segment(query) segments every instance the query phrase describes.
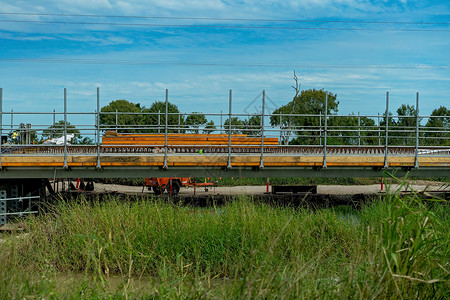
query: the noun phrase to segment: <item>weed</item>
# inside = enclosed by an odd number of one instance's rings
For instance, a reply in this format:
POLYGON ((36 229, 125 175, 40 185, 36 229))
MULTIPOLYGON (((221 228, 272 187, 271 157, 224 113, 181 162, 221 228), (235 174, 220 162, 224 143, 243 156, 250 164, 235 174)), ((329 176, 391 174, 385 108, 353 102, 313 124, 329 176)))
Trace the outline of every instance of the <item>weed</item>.
POLYGON ((0 247, 0 298, 117 298, 136 297, 177 298, 419 298, 449 298, 450 269, 449 260, 450 254, 449 207, 447 202, 423 202, 418 194, 404 199, 392 191, 387 198, 365 206, 360 210, 342 208, 317 210, 297 209, 256 204, 247 197, 239 197, 220 209, 200 210, 189 207, 166 203, 152 198, 135 201, 118 201, 111 197, 103 201, 90 202, 83 200, 62 201, 54 205, 50 213, 26 220, 27 236, 21 239, 10 239, 0 247))

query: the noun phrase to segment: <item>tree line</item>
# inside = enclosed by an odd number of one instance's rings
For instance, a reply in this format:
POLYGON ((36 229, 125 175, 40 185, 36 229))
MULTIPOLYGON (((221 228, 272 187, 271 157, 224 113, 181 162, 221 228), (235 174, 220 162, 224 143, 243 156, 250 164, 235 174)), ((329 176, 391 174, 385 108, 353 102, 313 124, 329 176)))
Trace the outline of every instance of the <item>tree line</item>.
MULTIPOLYGON (((325 103, 326 92, 322 90, 311 89, 302 91, 294 97, 291 102, 275 110, 272 114, 278 114, 282 116, 272 116, 270 120, 272 126, 278 125, 284 132, 282 136, 284 144, 317 145, 324 142, 325 103), (282 117, 290 114, 301 114, 306 116, 282 117)), ((376 118, 356 115, 338 116, 339 101, 336 94, 328 93, 327 112, 327 145, 370 145, 385 144, 386 117, 385 112, 379 113, 376 118)), ((388 145, 414 145, 416 134, 416 108, 408 104, 402 104, 396 111, 396 116, 388 111, 388 145)), ((419 128, 421 145, 450 145, 450 110, 443 105, 433 110, 425 125, 420 124, 421 120, 419 117, 419 128)))
MULTIPOLYGON (((295 145, 320 145, 324 143, 325 130, 325 106, 326 92, 322 89, 311 89, 298 91, 290 102, 274 110, 270 119, 270 125, 280 131, 281 143, 295 145)), ((386 117, 384 111, 376 118, 356 115, 342 116, 338 115, 339 102, 336 94, 328 93, 327 112, 327 145, 385 145, 386 117)), ((116 130, 120 133, 164 133, 166 103, 162 101, 156 101, 148 108, 124 99, 112 101, 107 105, 101 108, 100 125, 103 130, 116 130)), ((402 104, 396 111, 395 117, 390 111, 388 115, 389 145, 415 145, 416 108, 408 104, 402 104)), ((219 130, 213 120, 209 120, 203 113, 193 112, 188 115, 181 113, 177 105, 168 102, 168 117, 169 133, 195 133, 210 134, 219 130)), ((444 106, 440 106, 432 111, 431 116, 425 124, 420 124, 420 145, 450 145, 450 110, 444 106)), ((255 114, 247 118, 231 117, 230 121, 227 117, 221 126, 226 133, 231 120, 232 134, 246 134, 250 136, 261 136, 261 115, 255 114)), ((42 135, 43 139, 63 136, 64 121, 60 121, 43 131, 42 135)), ((80 132, 74 125, 67 123, 67 132, 75 135, 74 144, 93 144, 93 139, 81 136, 80 132)))

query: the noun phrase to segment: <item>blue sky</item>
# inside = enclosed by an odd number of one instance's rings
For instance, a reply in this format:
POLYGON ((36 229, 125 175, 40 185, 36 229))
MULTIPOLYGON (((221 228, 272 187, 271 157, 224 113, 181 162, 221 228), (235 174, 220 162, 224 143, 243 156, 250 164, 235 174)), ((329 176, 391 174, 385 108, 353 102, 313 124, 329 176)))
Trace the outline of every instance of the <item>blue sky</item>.
POLYGON ((170 101, 178 105, 182 112, 198 111, 208 113, 227 112, 228 90, 233 89, 233 110, 241 114, 263 89, 278 107, 292 100, 293 73, 295 69, 303 89, 324 89, 338 95, 340 114, 357 113, 375 115, 384 111, 386 90, 391 94, 391 112, 404 103, 415 104, 415 93, 420 92, 420 114, 427 114, 441 105, 450 107, 450 1, 417 1, 307 0, 303 1, 245 0, 240 1, 220 0, 150 0, 80 0, 0 1, 0 85, 3 89, 3 111, 63 111, 63 87, 68 88, 69 102, 68 109, 73 112, 94 111, 96 107, 96 86, 101 88, 101 105, 107 105, 111 100, 126 99, 149 107, 153 101, 164 99, 165 89, 169 89, 170 101), (128 18, 96 17, 85 15, 162 17, 169 18, 128 18))

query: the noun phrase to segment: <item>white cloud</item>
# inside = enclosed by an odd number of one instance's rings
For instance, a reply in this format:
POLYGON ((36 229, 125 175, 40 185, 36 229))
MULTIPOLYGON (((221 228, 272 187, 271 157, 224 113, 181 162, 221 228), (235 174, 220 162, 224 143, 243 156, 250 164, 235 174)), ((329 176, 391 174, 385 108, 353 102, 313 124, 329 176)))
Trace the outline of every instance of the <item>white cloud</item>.
POLYGON ((87 43, 95 44, 103 46, 114 45, 128 44, 132 44, 133 40, 129 38, 124 37, 107 35, 105 36, 94 36, 84 35, 82 36, 78 35, 72 35, 68 36, 64 36, 64 38, 71 41, 75 41, 87 43))
POLYGON ((16 34, 2 33, 0 31, 0 39, 10 40, 27 41, 40 41, 49 40, 53 40, 57 39, 55 37, 47 36, 34 35, 30 36, 26 35, 20 35, 16 34))
MULTIPOLYGON (((289 18, 312 19, 332 16, 341 17, 343 12, 349 17, 365 13, 374 13, 384 11, 388 8, 392 10, 392 1, 386 2, 377 2, 358 0, 287 0, 283 1, 273 0, 250 0, 236 1, 214 0, 99 0, 82 1, 68 0, 46 0, 37 2, 18 0, 13 5, 8 1, 0 0, 0 12, 29 12, 52 13, 65 13, 115 15, 167 16, 206 17, 214 17, 237 18, 242 17, 265 18, 270 17, 289 18)), ((407 5, 407 0, 399 0, 402 4, 407 5)))

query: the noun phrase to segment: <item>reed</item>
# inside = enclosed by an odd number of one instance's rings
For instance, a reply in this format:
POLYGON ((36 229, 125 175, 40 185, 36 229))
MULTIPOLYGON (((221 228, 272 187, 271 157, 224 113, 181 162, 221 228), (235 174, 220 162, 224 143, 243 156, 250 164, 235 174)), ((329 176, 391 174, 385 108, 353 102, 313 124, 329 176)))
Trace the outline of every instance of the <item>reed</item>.
POLYGON ((449 298, 450 258, 449 204, 445 201, 423 202, 417 194, 405 199, 392 192, 387 199, 379 200, 358 210, 347 207, 317 210, 287 208, 253 202, 249 197, 238 197, 225 206, 203 209, 165 203, 151 198, 134 201, 117 201, 112 197, 104 201, 89 202, 83 199, 60 202, 44 215, 29 218, 26 222, 26 233, 19 235, 3 235, 0 247, 0 298, 108 298, 145 297, 168 298, 336 298, 449 298))

